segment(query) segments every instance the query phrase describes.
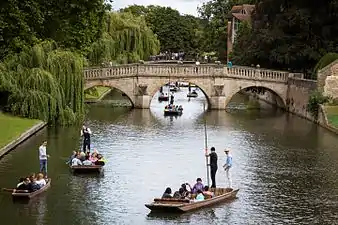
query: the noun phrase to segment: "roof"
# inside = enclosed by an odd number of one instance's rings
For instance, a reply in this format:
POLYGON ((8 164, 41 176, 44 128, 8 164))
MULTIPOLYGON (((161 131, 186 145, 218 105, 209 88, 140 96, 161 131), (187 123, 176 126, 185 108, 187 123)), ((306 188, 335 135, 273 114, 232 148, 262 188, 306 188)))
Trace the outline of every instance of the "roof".
POLYGON ((232 7, 230 17, 234 17, 239 20, 242 21, 246 21, 250 20, 252 12, 254 11, 255 7, 255 5, 244 4, 242 5, 236 5, 232 7), (243 9, 246 13, 244 15, 242 12, 243 9))
POLYGON ((239 13, 232 13, 233 17, 234 17, 239 20, 242 21, 246 21, 250 20, 251 17, 249 16, 251 15, 239 13))
POLYGON ((244 4, 242 5, 236 5, 232 7, 231 12, 232 13, 241 13, 242 10, 244 10, 248 13, 246 14, 251 14, 255 8, 255 5, 244 4))

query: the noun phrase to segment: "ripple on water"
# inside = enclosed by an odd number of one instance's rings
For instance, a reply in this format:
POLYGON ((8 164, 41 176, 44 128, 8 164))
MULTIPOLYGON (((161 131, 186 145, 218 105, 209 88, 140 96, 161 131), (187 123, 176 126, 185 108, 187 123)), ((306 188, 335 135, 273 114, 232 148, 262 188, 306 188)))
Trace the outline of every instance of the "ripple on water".
POLYGON ((155 197, 159 197, 168 185, 175 191, 184 182, 193 183, 197 177, 206 178, 204 147, 203 97, 187 102, 184 96, 185 92, 175 94, 179 104, 184 104, 185 110, 181 118, 163 118, 164 103, 159 104, 153 101, 151 110, 141 110, 123 111, 118 115, 117 111, 106 107, 92 109, 87 122, 93 131, 92 146, 104 154, 107 161, 103 176, 74 176, 70 174, 64 162, 70 151, 79 147, 80 141, 73 136, 78 134, 78 128, 61 128, 57 131, 53 129, 36 137, 28 144, 11 153, 0 161, 0 187, 10 187, 21 175, 38 169, 36 152, 38 144, 47 136, 50 144, 48 151, 52 156, 49 162, 49 173, 53 180, 52 188, 44 195, 28 205, 13 204, 7 196, 0 195, 0 215, 5 224, 56 224, 141 224, 193 224, 197 225, 216 224, 337 224, 338 188, 337 173, 338 157, 336 148, 336 137, 324 131, 313 131, 313 125, 303 120, 291 116, 262 112, 255 114, 237 111, 230 114, 222 111, 207 112, 209 147, 215 146, 219 157, 219 169, 217 175, 218 186, 226 186, 225 174, 221 166, 224 162, 223 148, 230 148, 234 159, 232 174, 234 186, 240 188, 238 199, 206 209, 181 215, 150 215, 144 204, 150 202, 155 197))

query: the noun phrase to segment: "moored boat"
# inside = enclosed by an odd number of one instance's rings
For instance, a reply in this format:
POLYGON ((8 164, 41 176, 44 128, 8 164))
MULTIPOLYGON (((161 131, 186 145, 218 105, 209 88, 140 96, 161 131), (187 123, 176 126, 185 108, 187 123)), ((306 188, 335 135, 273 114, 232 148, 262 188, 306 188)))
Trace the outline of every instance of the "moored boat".
POLYGON ((74 173, 98 173, 102 172, 104 166, 102 165, 96 165, 86 166, 80 165, 82 166, 70 166, 71 171, 74 173))
POLYGON ((195 97, 193 98, 198 97, 198 95, 196 91, 193 91, 189 93, 188 92, 187 97, 195 97))
POLYGON ((169 90, 171 91, 169 92, 175 92, 179 91, 179 88, 175 86, 170 86, 169 90))
POLYGON ((24 190, 13 190, 12 195, 13 199, 30 199, 39 195, 47 190, 51 185, 51 178, 47 178, 49 179, 46 179, 46 185, 45 185, 40 189, 36 191, 32 192, 27 192, 24 190))
POLYGON ((168 95, 161 95, 158 97, 158 101, 168 101, 169 99, 168 95))
POLYGON ((176 110, 170 109, 165 109, 164 111, 164 115, 167 116, 171 116, 171 115, 175 116, 179 116, 183 114, 183 110, 178 110, 174 109, 176 110))
POLYGON ((171 198, 167 199, 155 198, 153 202, 149 204, 144 205, 153 212, 176 213, 182 213, 207 207, 224 202, 228 200, 235 199, 239 189, 225 188, 217 188, 215 189, 210 189, 215 193, 214 197, 201 201, 196 201, 184 199, 175 199, 171 198))

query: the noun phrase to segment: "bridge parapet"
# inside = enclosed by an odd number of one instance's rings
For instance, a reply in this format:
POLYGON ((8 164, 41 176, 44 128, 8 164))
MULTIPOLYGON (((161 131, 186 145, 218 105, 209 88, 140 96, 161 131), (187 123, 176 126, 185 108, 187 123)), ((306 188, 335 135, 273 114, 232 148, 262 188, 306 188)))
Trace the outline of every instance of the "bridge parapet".
POLYGON ((101 68, 88 68, 84 70, 84 75, 86 80, 117 78, 135 76, 155 76, 165 77, 169 76, 174 77, 227 77, 243 79, 258 80, 263 80, 279 82, 284 82, 286 83, 289 77, 293 77, 294 75, 288 72, 271 70, 256 68, 235 66, 231 68, 221 65, 210 64, 194 65, 187 65, 149 64, 129 64, 127 65, 123 65, 101 68))

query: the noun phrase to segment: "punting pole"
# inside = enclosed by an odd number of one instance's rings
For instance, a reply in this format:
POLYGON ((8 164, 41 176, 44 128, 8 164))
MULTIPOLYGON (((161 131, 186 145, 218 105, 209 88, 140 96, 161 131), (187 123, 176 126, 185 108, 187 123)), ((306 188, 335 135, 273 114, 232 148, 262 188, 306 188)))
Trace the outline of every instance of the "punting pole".
MULTIPOLYGON (((205 141, 205 155, 209 154, 208 153, 207 135, 207 131, 206 116, 205 102, 203 103, 204 115, 204 125, 205 141)), ((207 179, 207 183, 210 188, 210 186, 209 183, 210 185, 209 179, 210 181, 209 175, 210 177, 209 168, 208 162, 208 158, 206 155, 206 163, 207 179)))

